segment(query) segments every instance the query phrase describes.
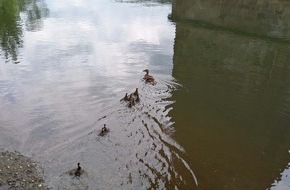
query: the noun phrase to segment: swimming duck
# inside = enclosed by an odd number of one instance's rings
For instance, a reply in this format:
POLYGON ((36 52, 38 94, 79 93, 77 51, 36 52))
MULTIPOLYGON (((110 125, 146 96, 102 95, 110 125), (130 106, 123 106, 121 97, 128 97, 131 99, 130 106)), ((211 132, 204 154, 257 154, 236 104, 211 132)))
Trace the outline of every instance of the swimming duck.
POLYGON ((138 88, 136 88, 135 92, 131 93, 129 96, 128 103, 129 101, 128 106, 130 108, 133 106, 135 106, 135 104, 140 102, 139 91, 138 93, 138 88))
POLYGON ((131 93, 136 96, 140 95, 139 94, 138 89, 137 87, 134 93, 131 93))
POLYGON ((140 101, 139 95, 138 88, 136 88, 135 92, 130 95, 132 98, 132 100, 136 102, 137 103, 141 102, 140 101))
POLYGON ((110 131, 106 126, 106 124, 104 124, 104 126, 101 130, 99 134, 100 136, 104 136, 105 135, 110 131))
POLYGON ((80 163, 77 164, 78 166, 76 170, 74 175, 77 177, 80 177, 81 173, 81 170, 80 163))
POLYGON ((144 79, 146 83, 151 83, 149 84, 155 85, 156 83, 156 82, 153 76, 149 75, 149 71, 150 70, 146 69, 142 71, 146 73, 145 74, 143 78, 144 79))

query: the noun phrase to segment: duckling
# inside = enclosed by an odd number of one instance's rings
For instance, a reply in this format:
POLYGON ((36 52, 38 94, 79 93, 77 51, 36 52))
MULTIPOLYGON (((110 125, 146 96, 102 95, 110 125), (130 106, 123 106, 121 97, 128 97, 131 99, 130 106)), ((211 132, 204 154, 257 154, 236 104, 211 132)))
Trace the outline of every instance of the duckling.
POLYGON ((137 87, 134 93, 133 92, 135 102, 138 103, 140 102, 139 91, 138 93, 138 89, 137 87))
POLYGON ((136 88, 135 93, 134 91, 133 95, 138 96, 139 92, 138 94, 138 88, 136 88))
POLYGON ((137 87, 135 91, 136 92, 131 93, 129 96, 129 101, 128 99, 129 103, 128 107, 131 107, 135 105, 135 104, 140 102, 139 94, 138 89, 137 87))
POLYGON ((123 101, 127 102, 127 105, 130 109, 131 107, 137 105, 135 104, 140 102, 139 91, 138 93, 138 88, 136 88, 136 90, 132 93, 128 95, 128 93, 124 94, 126 95, 119 101, 123 101))
POLYGON ((149 71, 150 70, 146 69, 142 71, 146 73, 145 74, 143 78, 144 79, 146 83, 151 83, 149 84, 155 85, 156 83, 156 82, 153 76, 149 75, 149 71))
POLYGON ((106 126, 106 124, 104 124, 104 126, 101 130, 99 134, 100 136, 104 136, 105 135, 110 131, 106 126))
POLYGON ((105 123, 104 126, 101 131, 101 132, 106 133, 104 132, 108 132, 108 128, 107 130, 106 125, 105 123))
POLYGON ((126 95, 119 101, 128 101, 129 100, 128 93, 124 94, 126 95))
MULTIPOLYGON (((131 108, 137 104, 135 103, 139 103, 140 102, 139 91, 138 93, 138 88, 136 88, 136 90, 130 94, 129 93, 129 96, 127 92, 124 97, 119 101, 122 101, 127 102, 127 107, 130 108, 131 108)), ((101 134, 103 132, 100 132, 100 136, 101 134)))
POLYGON ((80 163, 77 164, 78 166, 76 170, 74 175, 77 177, 80 177, 81 173, 81 170, 80 163))

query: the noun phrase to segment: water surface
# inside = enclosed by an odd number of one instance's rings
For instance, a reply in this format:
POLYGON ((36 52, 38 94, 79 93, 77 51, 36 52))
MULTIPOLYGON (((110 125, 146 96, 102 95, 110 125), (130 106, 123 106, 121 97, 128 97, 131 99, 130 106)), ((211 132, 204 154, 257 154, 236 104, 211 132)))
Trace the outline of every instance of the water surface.
POLYGON ((48 185, 54 189, 223 189, 274 189, 283 190, 289 188, 290 113, 289 84, 289 60, 290 45, 287 30, 287 3, 263 5, 250 3, 238 4, 191 1, 136 1, 76 0, 62 1, 27 0, 23 1, 9 0, 0 0, 0 146, 31 156, 42 164, 48 185), (130 109, 120 100, 126 92, 130 93, 139 88, 141 103, 130 109), (66 172, 76 167, 78 161, 87 172, 81 179, 72 179, 66 172), (147 85, 142 81, 143 71, 147 67, 157 80, 156 86, 147 85), (98 135, 104 124, 111 130, 104 138, 98 135), (244 10, 250 10, 255 19, 251 22, 244 10), (254 29, 253 25, 262 23, 261 28, 254 29), (228 13, 231 8, 236 11, 228 13))

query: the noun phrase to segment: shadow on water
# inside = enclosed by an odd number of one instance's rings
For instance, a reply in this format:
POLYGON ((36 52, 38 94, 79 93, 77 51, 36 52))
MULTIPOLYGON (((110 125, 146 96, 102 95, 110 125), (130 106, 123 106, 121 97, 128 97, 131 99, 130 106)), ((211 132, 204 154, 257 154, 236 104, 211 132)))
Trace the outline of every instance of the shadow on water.
MULTIPOLYGON (((109 106, 104 106, 93 123, 85 128, 78 129, 78 135, 67 135, 74 138, 69 140, 45 152, 52 156, 46 161, 53 164, 58 162, 58 166, 53 165, 49 166, 48 179, 50 185, 59 189, 144 189, 183 189, 189 186, 193 187, 199 185, 194 173, 185 159, 185 154, 184 149, 171 138, 174 131, 171 119, 167 114, 172 110, 171 105, 173 102, 168 100, 174 90, 181 87, 174 81, 162 81, 160 78, 156 86, 146 85, 141 81, 139 85, 139 90, 141 102, 132 108, 128 108, 124 102, 117 101, 109 106), (88 174, 76 179, 63 172, 70 166, 74 166, 80 159, 83 167, 88 174), (110 131, 105 135, 99 135, 104 123, 110 131), (63 154, 64 150, 73 154, 63 154)), ((120 95, 120 100, 124 95, 120 95)))
MULTIPOLYGON (((251 190, 271 188, 272 182, 282 180, 282 184, 289 184, 289 178, 287 174, 289 164, 290 130, 289 126, 290 120, 290 93, 289 89, 290 81, 289 53, 290 49, 288 39, 289 4, 284 1, 279 4, 264 6, 254 2, 248 4, 249 7, 257 7, 252 11, 253 21, 244 13, 246 4, 232 3, 225 1, 218 2, 214 1, 174 1, 173 6, 173 17, 177 15, 176 26, 176 35, 174 47, 174 62, 173 75, 185 88, 173 92, 172 98, 175 102, 172 110, 169 114, 174 122, 176 131, 173 136, 185 149, 199 181, 199 189, 221 189, 225 190, 238 189, 247 189, 251 190), (282 29, 273 35, 273 26, 276 14, 281 14, 281 25, 282 29), (181 21, 191 19, 195 22, 208 23, 207 26, 181 21), (265 12, 267 9, 269 15, 265 14, 263 19, 258 16, 260 12, 265 12), (222 22, 218 16, 219 10, 225 14, 222 22), (236 11, 223 11, 231 8, 236 11), (253 27, 254 23, 258 26, 257 30, 253 27), (240 28, 235 27, 238 22, 240 28), (214 25, 218 27, 207 27, 214 25)), ((281 189, 288 187, 281 185, 281 189)))
POLYGON ((8 62, 19 63, 19 48, 23 48, 23 39, 22 41, 23 33, 23 29, 30 31, 36 31, 41 29, 43 23, 42 19, 48 17, 49 11, 46 6, 45 2, 41 0, 0 0, 0 45, 1 47, 0 56, 3 56, 7 63, 8 62), (22 22, 21 13, 25 13, 22 16, 25 17, 23 24, 22 22))

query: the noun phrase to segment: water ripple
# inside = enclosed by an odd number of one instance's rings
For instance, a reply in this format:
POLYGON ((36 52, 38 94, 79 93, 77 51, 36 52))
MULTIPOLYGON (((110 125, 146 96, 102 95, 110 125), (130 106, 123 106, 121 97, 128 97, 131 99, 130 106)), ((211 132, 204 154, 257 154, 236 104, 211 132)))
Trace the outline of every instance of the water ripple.
POLYGON ((161 81, 155 86, 149 86, 139 82, 139 90, 141 102, 131 109, 126 107, 122 102, 116 102, 103 108, 101 112, 89 126, 77 129, 64 129, 68 134, 64 135, 73 138, 63 142, 52 148, 47 151, 47 155, 54 155, 47 160, 52 166, 47 169, 50 180, 49 184, 60 189, 67 189, 70 185, 72 189, 77 187, 81 189, 80 184, 76 185, 73 179, 64 176, 63 172, 67 170, 69 166, 74 166, 79 160, 89 175, 83 178, 84 189, 91 189, 96 186, 101 189, 162 189, 166 188, 173 189, 179 189, 188 183, 198 185, 197 179, 190 166, 184 158, 184 149, 171 138, 171 135, 174 131, 171 120, 168 114, 171 108, 172 101, 168 100, 172 91, 178 87, 178 83, 167 81, 161 81), (98 136, 104 123, 111 130, 106 136, 98 136), (71 153, 72 154, 63 154, 63 151, 71 153), (57 167, 53 165, 57 163, 57 167))

